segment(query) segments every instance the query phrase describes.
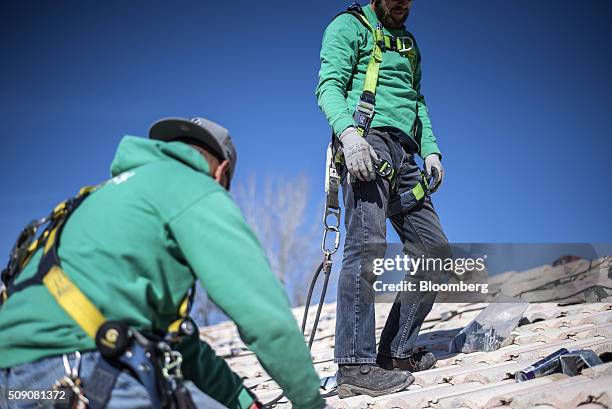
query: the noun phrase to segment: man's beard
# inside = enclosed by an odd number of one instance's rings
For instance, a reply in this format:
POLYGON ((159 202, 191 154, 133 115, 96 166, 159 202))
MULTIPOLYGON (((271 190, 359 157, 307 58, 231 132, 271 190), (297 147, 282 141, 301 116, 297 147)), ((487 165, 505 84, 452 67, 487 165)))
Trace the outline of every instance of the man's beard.
POLYGON ((403 27, 409 15, 409 10, 406 11, 405 15, 398 17, 394 16, 388 8, 384 0, 374 0, 375 7, 375 11, 378 19, 385 27, 394 29, 398 29, 403 27))

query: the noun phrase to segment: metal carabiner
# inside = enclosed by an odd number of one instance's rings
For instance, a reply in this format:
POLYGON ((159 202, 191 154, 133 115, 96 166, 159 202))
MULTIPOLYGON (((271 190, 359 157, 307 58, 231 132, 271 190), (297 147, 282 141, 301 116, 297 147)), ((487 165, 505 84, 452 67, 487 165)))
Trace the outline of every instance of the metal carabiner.
POLYGON ((70 365, 69 359, 67 354, 63 354, 62 358, 65 371, 66 375, 75 382, 79 377, 81 365, 81 355, 80 351, 75 351, 75 361, 74 366, 70 365))
POLYGON ((325 228, 322 242, 322 250, 325 255, 330 256, 335 253, 336 253, 339 247, 340 239, 340 231, 338 227, 334 226, 330 226, 325 228), (327 248, 327 238, 330 231, 334 233, 335 235, 333 246, 331 249, 327 248))
POLYGON ((321 248, 325 256, 330 256, 338 251, 340 240, 341 208, 331 208, 326 205, 323 219, 324 225, 324 231, 321 248), (330 231, 334 233, 335 236, 332 249, 327 246, 327 238, 330 231), (327 219, 331 216, 333 216, 333 220, 331 221, 327 219))
POLYGON ((162 375, 167 379, 182 379, 182 372, 181 367, 183 360, 182 354, 178 351, 172 350, 168 350, 163 352, 163 358, 162 375))

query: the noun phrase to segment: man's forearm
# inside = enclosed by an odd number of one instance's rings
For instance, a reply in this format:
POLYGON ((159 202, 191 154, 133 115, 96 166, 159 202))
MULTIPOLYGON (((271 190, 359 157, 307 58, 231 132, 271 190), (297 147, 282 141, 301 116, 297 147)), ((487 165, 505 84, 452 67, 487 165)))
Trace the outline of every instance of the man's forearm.
POLYGON ((248 227, 237 206, 223 190, 204 197, 182 213, 171 222, 171 228, 184 256, 202 283, 212 301, 237 325, 241 339, 256 355, 268 373, 283 389, 296 408, 317 409, 324 405, 319 392, 319 379, 313 367, 310 355, 298 326, 290 309, 286 294, 282 286, 270 268, 262 248, 252 230, 248 227))
POLYGON ((233 372, 222 358, 218 357, 209 345, 199 339, 199 332, 198 331, 181 342, 176 348, 183 354, 183 370, 185 378, 192 381, 201 391, 231 409, 242 409, 239 403, 238 396, 240 392, 244 387, 239 376, 233 372))

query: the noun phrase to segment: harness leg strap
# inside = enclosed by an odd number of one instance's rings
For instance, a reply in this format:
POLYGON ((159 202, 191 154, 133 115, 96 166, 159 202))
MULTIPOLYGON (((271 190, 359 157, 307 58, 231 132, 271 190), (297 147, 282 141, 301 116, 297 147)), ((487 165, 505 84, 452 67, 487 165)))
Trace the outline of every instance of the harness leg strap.
POLYGON ((391 217, 406 211, 417 205, 417 203, 421 202, 429 195, 427 183, 423 175, 420 182, 411 189, 398 195, 388 203, 387 212, 387 217, 391 217))
POLYGON ((121 371, 117 368, 109 363, 102 357, 100 357, 92 373, 84 387, 85 395, 89 401, 89 409, 104 409, 107 404, 117 379, 117 378, 121 371))

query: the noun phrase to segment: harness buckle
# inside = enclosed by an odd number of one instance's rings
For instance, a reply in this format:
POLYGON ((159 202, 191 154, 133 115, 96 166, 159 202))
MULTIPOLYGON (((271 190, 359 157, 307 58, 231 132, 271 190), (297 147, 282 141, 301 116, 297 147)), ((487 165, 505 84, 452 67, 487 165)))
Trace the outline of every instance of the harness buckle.
POLYGON ((375 112, 375 97, 373 93, 364 90, 356 106, 353 118, 355 122, 360 133, 365 137, 368 131, 373 117, 375 112))
POLYGON ((398 36, 400 37, 396 37, 397 45, 397 51, 401 54, 406 54, 408 53, 414 49, 414 43, 412 37, 408 36, 398 36))
POLYGON ((377 162, 374 158, 373 160, 375 165, 375 170, 378 175, 384 178, 389 178, 393 176, 394 168, 387 161, 379 159, 377 162))
POLYGON ((391 191, 396 191, 397 186, 396 181, 397 183, 396 176, 396 171, 390 163, 385 160, 372 158, 374 163, 374 169, 376 173, 382 178, 388 181, 391 191))

